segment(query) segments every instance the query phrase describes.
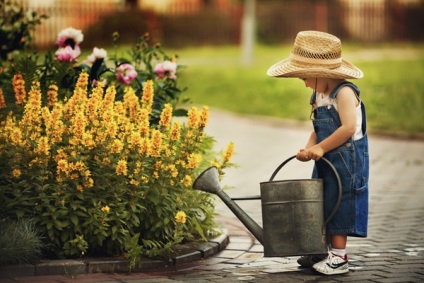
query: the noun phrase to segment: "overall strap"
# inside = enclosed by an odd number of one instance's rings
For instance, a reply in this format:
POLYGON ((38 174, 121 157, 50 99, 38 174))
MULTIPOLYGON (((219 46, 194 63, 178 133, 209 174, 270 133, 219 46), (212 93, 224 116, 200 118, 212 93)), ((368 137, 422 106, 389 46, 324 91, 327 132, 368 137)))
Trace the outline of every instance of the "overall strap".
MULTIPOLYGON (((352 88, 356 94, 359 99, 360 93, 360 91, 356 85, 350 82, 346 81, 345 81, 336 86, 336 88, 330 93, 330 97, 331 99, 335 99, 340 89, 345 86, 348 86, 352 88)), ((316 99, 316 91, 313 91, 313 92, 310 98, 310 104, 312 105, 315 103, 316 99)))
POLYGON ((356 94, 359 100, 360 92, 357 86, 354 84, 350 82, 345 81, 345 82, 340 83, 330 94, 330 98, 333 99, 335 99, 337 95, 341 88, 345 86, 349 86, 356 94))

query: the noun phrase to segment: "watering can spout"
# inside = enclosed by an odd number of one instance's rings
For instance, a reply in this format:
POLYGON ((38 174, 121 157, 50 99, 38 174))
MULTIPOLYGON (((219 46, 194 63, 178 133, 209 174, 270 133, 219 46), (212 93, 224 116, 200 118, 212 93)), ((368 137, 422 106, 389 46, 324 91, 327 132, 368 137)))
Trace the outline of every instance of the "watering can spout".
POLYGON ((263 243, 263 229, 248 215, 223 191, 219 181, 218 175, 218 171, 216 167, 213 166, 208 168, 199 175, 192 185, 194 189, 218 195, 220 198, 230 209, 244 225, 253 235, 262 245, 263 243))

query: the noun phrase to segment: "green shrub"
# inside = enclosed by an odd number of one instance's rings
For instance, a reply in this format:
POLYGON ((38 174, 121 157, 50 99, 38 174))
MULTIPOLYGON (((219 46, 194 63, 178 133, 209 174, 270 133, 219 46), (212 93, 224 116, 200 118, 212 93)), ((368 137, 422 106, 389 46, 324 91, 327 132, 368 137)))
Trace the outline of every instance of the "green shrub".
MULTIPOLYGON (((0 136, 0 218, 11 219, 32 216, 36 225, 49 243, 50 254, 60 257, 76 257, 104 254, 109 255, 125 253, 128 240, 139 234, 138 243, 143 254, 151 256, 166 256, 176 244, 189 239, 205 239, 208 232, 215 231, 213 197, 208 194, 191 189, 192 183, 201 170, 213 163, 222 169, 229 165, 233 149, 230 145, 221 161, 213 160, 211 152, 214 140, 203 133, 208 119, 208 109, 204 106, 200 112, 195 106, 189 110, 186 124, 179 121, 172 121, 172 106, 166 103, 157 125, 150 125, 149 118, 152 110, 154 93, 152 80, 146 82, 140 100, 131 87, 126 88, 123 101, 115 101, 116 88, 112 86, 106 88, 100 83, 88 92, 88 73, 82 72, 71 97, 65 101, 57 101, 49 106, 43 106, 41 100, 42 95, 38 81, 34 83, 22 107, 23 114, 18 117, 12 113, 1 119, 0 136), (186 220, 183 224, 177 216, 182 214, 186 220)), ((53 89, 48 95, 55 97, 53 89)), ((138 250, 131 244, 131 250, 138 250)))
POLYGON ((22 50, 30 44, 32 40, 31 32, 35 29, 36 26, 40 24, 42 20, 48 17, 45 15, 40 15, 36 12, 31 10, 25 10, 22 6, 15 3, 17 1, 0 0, 0 62, 4 60, 10 59, 13 53, 17 53, 22 50))
POLYGON ((126 55, 117 47, 118 33, 114 34, 114 54, 108 58, 106 50, 96 47, 84 63, 77 60, 81 53, 79 45, 83 40, 82 31, 67 27, 59 33, 55 55, 48 53, 41 64, 37 55, 15 56, 12 61, 2 62, 0 77, 0 219, 11 220, 30 217, 48 244, 46 254, 50 257, 72 258, 87 256, 127 254, 133 267, 141 254, 152 256, 167 256, 177 244, 189 240, 205 240, 207 235, 215 233, 213 196, 192 189, 192 182, 202 170, 212 163, 219 168, 220 175, 229 163, 234 148, 231 142, 220 161, 213 150, 214 140, 203 132, 209 118, 208 108, 176 109, 180 102, 188 102, 180 97, 183 91, 177 84, 175 56, 167 56, 159 45, 150 46, 146 33, 126 55), (186 122, 172 120, 173 116, 186 116, 186 122))
POLYGON ((0 265, 31 263, 40 258, 42 253, 42 249, 46 246, 43 243, 39 233, 36 228, 33 221, 26 219, 19 219, 21 220, 7 221, 3 220, 0 224, 0 265))

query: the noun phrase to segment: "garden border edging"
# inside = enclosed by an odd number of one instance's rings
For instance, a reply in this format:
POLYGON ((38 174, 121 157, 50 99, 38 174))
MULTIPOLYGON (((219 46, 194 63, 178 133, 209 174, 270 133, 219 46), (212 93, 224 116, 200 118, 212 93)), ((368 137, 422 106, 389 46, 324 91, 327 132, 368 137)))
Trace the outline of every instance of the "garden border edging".
POLYGON ((129 260, 121 258, 105 258, 78 260, 42 260, 34 264, 24 264, 0 266, 0 279, 17 277, 32 276, 65 275, 65 276, 74 277, 81 274, 100 273, 118 273, 143 272, 151 270, 176 267, 181 264, 193 262, 208 258, 224 250, 229 243, 228 229, 222 229, 222 234, 216 237, 210 239, 206 242, 190 242, 176 246, 174 253, 170 257, 168 261, 148 258, 143 257, 139 265, 135 267, 131 272, 129 269, 129 260))

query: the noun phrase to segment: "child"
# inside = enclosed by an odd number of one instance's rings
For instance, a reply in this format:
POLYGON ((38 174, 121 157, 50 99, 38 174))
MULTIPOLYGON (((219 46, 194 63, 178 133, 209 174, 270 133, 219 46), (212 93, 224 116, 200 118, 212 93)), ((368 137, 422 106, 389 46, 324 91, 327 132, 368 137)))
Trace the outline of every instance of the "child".
POLYGON ((306 146, 297 153, 296 158, 301 161, 315 160, 313 178, 322 178, 324 182, 324 218, 326 219, 334 208, 338 195, 338 184, 333 171, 326 163, 319 160, 323 156, 333 164, 340 176, 342 187, 341 203, 333 219, 327 224, 326 229, 327 240, 329 248, 328 255, 303 256, 297 260, 300 265, 313 268, 318 272, 328 275, 347 273, 349 271, 346 250, 347 236, 362 237, 367 237, 368 205, 368 189, 369 161, 365 109, 360 97, 358 88, 345 79, 360 79, 363 75, 362 71, 341 57, 341 43, 339 39, 331 34, 315 31, 304 31, 297 34, 290 57, 279 62, 270 67, 267 74, 274 77, 289 77, 300 78, 305 82, 305 86, 314 89, 311 98, 312 110, 311 117, 313 121, 314 130, 311 134, 306 146))

